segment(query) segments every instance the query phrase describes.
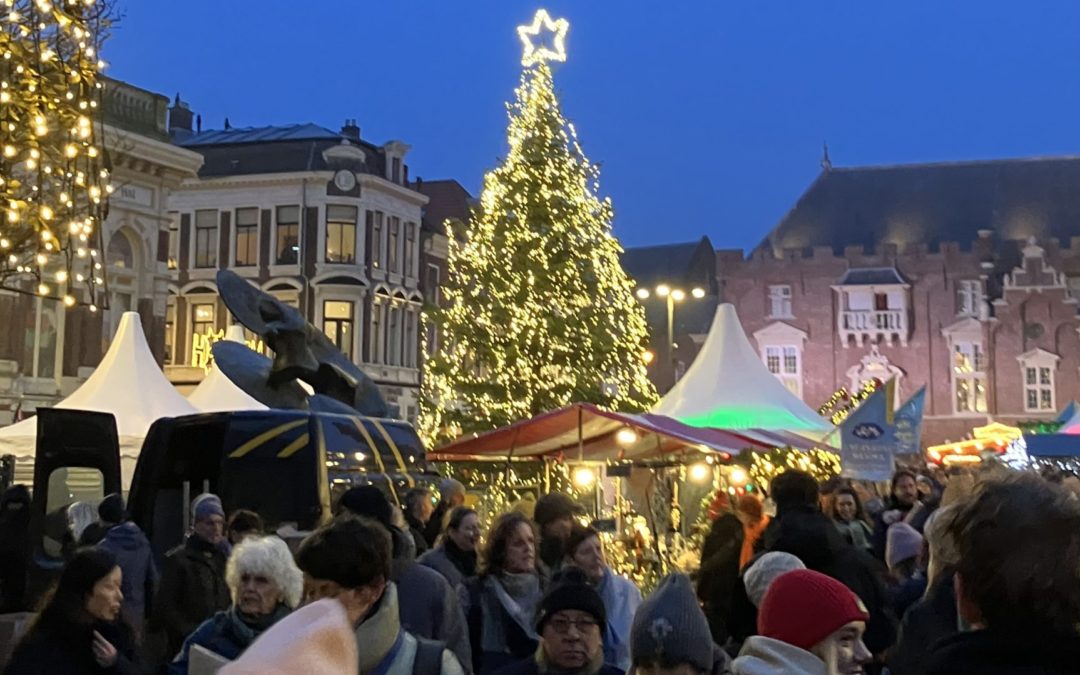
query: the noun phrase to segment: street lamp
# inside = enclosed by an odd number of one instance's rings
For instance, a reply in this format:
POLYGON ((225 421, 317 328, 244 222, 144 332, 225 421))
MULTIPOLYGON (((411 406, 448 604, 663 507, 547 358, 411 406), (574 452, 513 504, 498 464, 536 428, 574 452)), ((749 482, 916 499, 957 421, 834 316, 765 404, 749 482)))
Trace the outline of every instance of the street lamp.
MULTIPOLYGON (((673 287, 667 284, 659 284, 651 292, 649 288, 641 287, 636 290, 636 296, 643 301, 647 299, 654 293, 657 297, 664 298, 666 302, 667 318, 667 340, 666 344, 668 359, 674 370, 674 307, 676 303, 684 301, 687 297, 687 292, 681 288, 673 287)), ((706 290, 700 287, 693 287, 688 294, 695 299, 705 298, 706 290)))

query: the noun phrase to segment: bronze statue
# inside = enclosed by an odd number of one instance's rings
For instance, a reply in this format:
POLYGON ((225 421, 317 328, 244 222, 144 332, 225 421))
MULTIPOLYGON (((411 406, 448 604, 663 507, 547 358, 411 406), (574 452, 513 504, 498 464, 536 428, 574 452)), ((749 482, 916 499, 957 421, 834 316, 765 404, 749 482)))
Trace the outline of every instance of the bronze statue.
POLYGON ((220 342, 213 346, 214 359, 225 375, 252 397, 270 407, 302 408, 330 412, 357 412, 365 416, 384 417, 389 416, 389 408, 374 382, 338 349, 321 330, 306 321, 299 311, 259 289, 232 271, 222 270, 217 273, 218 290, 225 304, 237 321, 259 336, 274 353, 273 361, 238 343, 220 342), (309 397, 296 380, 306 382, 316 393, 309 397))

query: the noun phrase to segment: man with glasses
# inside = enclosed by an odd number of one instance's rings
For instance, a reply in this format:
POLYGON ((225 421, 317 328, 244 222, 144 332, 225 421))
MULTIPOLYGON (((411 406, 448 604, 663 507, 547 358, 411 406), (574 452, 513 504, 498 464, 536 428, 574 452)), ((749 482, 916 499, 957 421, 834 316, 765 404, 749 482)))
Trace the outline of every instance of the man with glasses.
POLYGON ((602 633, 607 621, 606 612, 602 599, 589 583, 582 570, 571 567, 560 572, 539 604, 536 620, 536 630, 540 637, 540 647, 535 655, 499 670, 496 675, 538 675, 550 673, 565 673, 575 675, 623 675, 621 670, 603 663, 602 633))

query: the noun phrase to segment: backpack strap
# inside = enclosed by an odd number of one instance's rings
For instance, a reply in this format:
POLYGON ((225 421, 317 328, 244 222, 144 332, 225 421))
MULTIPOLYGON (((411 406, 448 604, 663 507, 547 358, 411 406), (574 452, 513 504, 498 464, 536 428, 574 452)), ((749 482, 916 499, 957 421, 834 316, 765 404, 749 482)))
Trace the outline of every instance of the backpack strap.
POLYGON ((445 648, 443 643, 422 638, 416 636, 417 648, 413 666, 413 675, 439 675, 442 671, 442 656, 445 648))

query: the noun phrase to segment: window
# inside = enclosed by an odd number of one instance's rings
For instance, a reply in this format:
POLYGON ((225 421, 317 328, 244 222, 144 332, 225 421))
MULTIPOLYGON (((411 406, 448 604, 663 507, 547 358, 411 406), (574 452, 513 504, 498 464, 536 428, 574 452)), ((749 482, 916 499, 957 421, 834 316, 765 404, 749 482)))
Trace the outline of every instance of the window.
POLYGON ((356 207, 329 205, 327 209, 326 244, 325 261, 329 263, 354 263, 356 254, 356 227, 357 211, 356 207))
POLYGON ((987 397, 985 363, 985 356, 980 342, 954 342, 953 375, 954 403, 955 413, 985 413, 987 409, 987 397))
POLYGON ((382 328, 384 324, 384 319, 385 303, 377 298, 373 303, 371 317, 371 328, 370 359, 372 363, 380 364, 384 363, 383 348, 383 337, 382 328))
POLYGON ((192 305, 192 337, 213 332, 215 327, 215 305, 212 303, 201 303, 192 305))
POLYGON ((794 394, 801 397, 800 356, 799 349, 792 345, 785 345, 773 346, 765 346, 765 362, 768 369, 775 376, 794 394))
POLYGON ((387 365, 401 365, 401 349, 402 345, 401 332, 401 308, 393 304, 389 306, 389 319, 387 323, 387 336, 386 340, 387 346, 387 365))
POLYGON ((371 249, 370 254, 371 263, 374 268, 381 268, 383 265, 383 228, 384 214, 379 211, 372 212, 368 212, 371 222, 371 249))
POLYGON ((398 264, 399 253, 398 249, 400 221, 398 217, 390 217, 388 248, 388 268, 390 272, 400 272, 398 264))
POLYGON ((175 332, 176 308, 175 300, 170 297, 167 301, 165 318, 164 349, 164 364, 174 364, 175 332))
POLYGON ((429 303, 438 306, 440 299, 440 284, 441 272, 438 265, 429 263, 427 266, 427 275, 425 287, 425 296, 429 303))
POLYGON ((218 215, 216 210, 200 210, 195 212, 195 228, 194 267, 199 268, 213 268, 217 266, 218 229, 218 215))
POLYGON ((874 293, 874 310, 880 312, 889 310, 889 301, 887 293, 874 293))
POLYGON ((258 264, 258 228, 259 212, 258 208, 244 208, 236 210, 235 219, 235 267, 254 266, 258 264))
POLYGON ((407 222, 405 226, 404 272, 405 277, 412 277, 414 273, 414 254, 416 233, 415 230, 416 228, 415 223, 407 222))
POLYGON ((397 157, 392 157, 392 167, 391 178, 392 182, 397 183, 401 183, 401 159, 397 157))
POLYGON ((170 271, 178 268, 179 245, 179 214, 175 212, 170 212, 170 221, 168 233, 168 244, 167 267, 170 271))
POLYGON ((416 326, 417 322, 417 312, 410 308, 406 308, 404 313, 405 325, 403 348, 403 365, 414 369, 417 365, 417 354, 418 350, 416 326))
POLYGON ((351 360, 352 353, 354 325, 353 314, 353 303, 346 301, 334 301, 328 300, 323 303, 323 331, 335 345, 351 360))
POLYGON ((981 300, 981 282, 978 280, 963 280, 958 282, 957 291, 957 295, 958 313, 962 315, 973 316, 979 314, 979 307, 981 300))
POLYGON ((279 206, 276 210, 277 225, 275 243, 275 263, 279 265, 294 265, 298 263, 299 257, 299 206, 279 206))
POLYGON ((1056 410, 1055 401, 1055 371, 1059 356, 1040 349, 1036 349, 1019 357, 1022 371, 1023 383, 1024 408, 1025 412, 1052 412, 1056 410))
POLYGON ((773 318, 792 318, 791 286, 787 285, 771 285, 769 289, 770 315, 773 318))

